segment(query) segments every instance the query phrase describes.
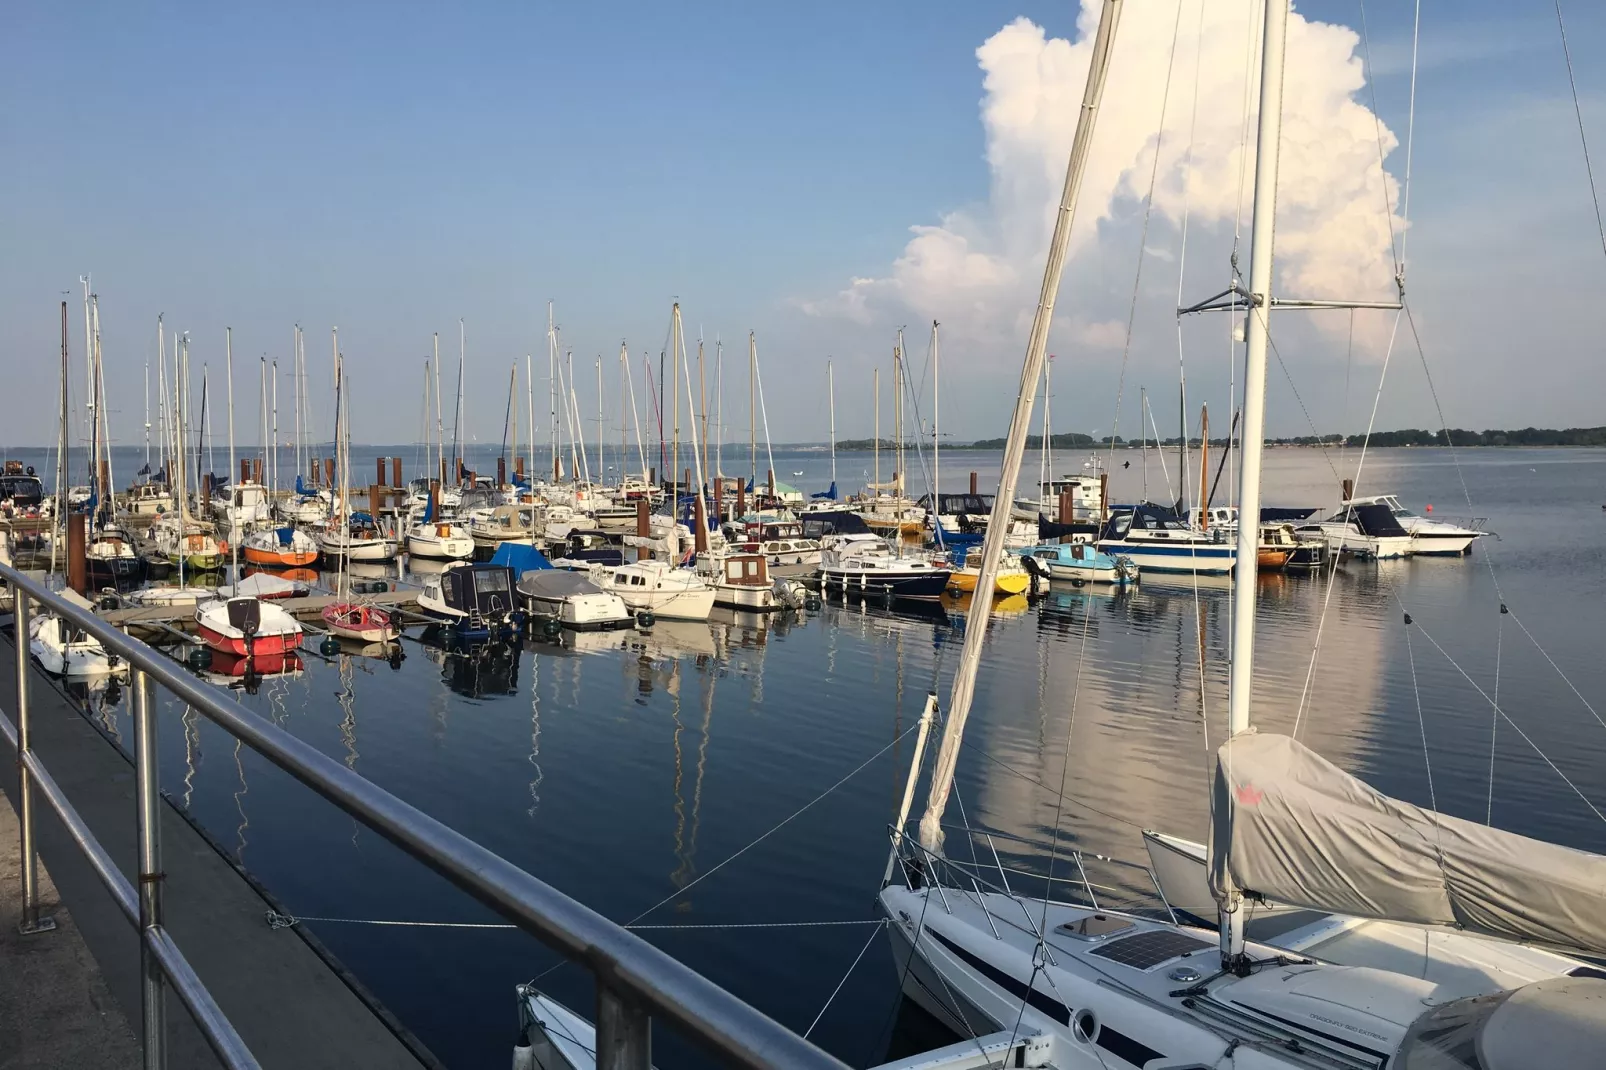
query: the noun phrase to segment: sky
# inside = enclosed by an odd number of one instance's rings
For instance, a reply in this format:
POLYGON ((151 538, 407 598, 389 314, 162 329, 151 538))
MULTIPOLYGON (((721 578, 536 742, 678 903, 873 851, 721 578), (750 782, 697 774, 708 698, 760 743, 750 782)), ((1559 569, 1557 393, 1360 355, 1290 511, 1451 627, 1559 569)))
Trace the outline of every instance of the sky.
MULTIPOLYGON (((223 380, 225 327, 232 330, 242 440, 256 436, 259 357, 280 360, 280 428, 289 428, 292 327, 306 329, 313 427, 330 434, 331 327, 352 380, 353 435, 359 442, 412 442, 422 430, 424 360, 438 331, 450 413, 463 323, 468 438, 499 439, 511 368, 532 353, 539 441, 547 438, 547 306, 551 300, 589 436, 595 434, 596 360, 603 360, 605 431, 618 435, 620 343, 627 345, 643 423, 677 299, 689 348, 703 338, 711 408, 717 343, 723 343, 723 424, 746 437, 748 331, 754 332, 771 438, 778 442, 825 440, 831 362, 839 436, 866 437, 874 425, 872 374, 879 367, 882 433, 892 430, 892 347, 905 328, 911 421, 932 419, 931 321, 940 321, 942 434, 957 441, 1005 434, 1086 68, 1097 3, 451 5, 287 3, 263 6, 15 3, 8 11, 0 120, 0 349, 14 406, 0 423, 0 447, 55 440, 60 301, 68 300, 73 372, 83 376, 82 274, 94 278, 114 441, 138 444, 146 363, 156 361, 156 319, 190 336, 192 372, 223 380)), ((1354 432, 1377 426, 1476 427, 1598 425, 1606 389, 1606 266, 1551 4, 1424 3, 1413 124, 1410 115, 1412 3, 1305 0, 1290 22, 1275 292, 1302 298, 1388 300, 1402 241, 1410 318, 1379 311, 1278 314, 1268 392, 1268 434, 1354 432)), ((1235 236, 1246 270, 1253 125, 1244 115, 1257 3, 1240 0, 1127 0, 1051 337, 1053 429, 1136 436, 1145 390, 1160 434, 1175 435, 1183 378, 1192 426, 1206 402, 1218 431, 1230 418, 1236 362, 1225 314, 1176 319, 1175 308, 1226 288, 1235 236)), ((1575 1, 1563 4, 1590 149, 1606 162, 1606 12, 1575 1)))

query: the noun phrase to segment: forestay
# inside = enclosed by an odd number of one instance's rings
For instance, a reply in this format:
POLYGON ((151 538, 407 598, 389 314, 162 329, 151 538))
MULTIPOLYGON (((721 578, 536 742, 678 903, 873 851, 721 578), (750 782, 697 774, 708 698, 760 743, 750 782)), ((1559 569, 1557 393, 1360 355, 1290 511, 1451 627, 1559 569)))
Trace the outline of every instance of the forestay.
POLYGON ((1606 955, 1606 858, 1436 813, 1381 794, 1287 736, 1250 731, 1235 736, 1218 750, 1210 850, 1210 887, 1219 898, 1230 885, 1284 904, 1355 916, 1456 928, 1493 937, 1606 955))

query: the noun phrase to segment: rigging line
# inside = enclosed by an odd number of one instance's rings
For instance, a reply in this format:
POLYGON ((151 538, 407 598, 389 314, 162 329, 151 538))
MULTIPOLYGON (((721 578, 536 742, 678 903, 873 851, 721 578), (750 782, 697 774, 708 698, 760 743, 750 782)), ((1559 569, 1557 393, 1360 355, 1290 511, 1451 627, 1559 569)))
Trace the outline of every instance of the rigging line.
POLYGON ((1404 616, 1405 625, 1404 629, 1413 691, 1419 725, 1419 730, 1429 795, 1430 811, 1433 816, 1436 853, 1442 879, 1449 883, 1445 873, 1442 846, 1442 831, 1439 821, 1439 814, 1428 743, 1417 672, 1410 632, 1413 618, 1406 612, 1404 616))
POLYGON ((875 753, 791 814, 726 858, 645 910, 624 925, 629 927, 673 900, 681 897, 693 887, 738 858, 765 840, 818 803, 889 751, 918 727, 917 722, 910 726, 875 753))
POLYGON ((1463 677, 1481 697, 1490 702, 1501 719, 1516 731, 1522 738, 1597 817, 1606 823, 1606 814, 1596 807, 1581 790, 1504 710, 1493 702, 1491 698, 1453 657, 1418 623, 1424 636, 1434 647, 1463 677))
POLYGON ((1574 106, 1597 225, 1597 229, 1602 243, 1603 253, 1606 253, 1606 224, 1603 219, 1594 176, 1581 109, 1560 2, 1555 0, 1555 9, 1570 89, 1574 106))
POLYGON ((1159 166, 1164 142, 1165 122, 1175 62, 1183 2, 1178 0, 1176 17, 1173 24, 1173 32, 1156 133, 1155 148, 1148 191, 1146 197, 1133 287, 1118 379, 1118 390, 1111 430, 1106 469, 1113 470, 1113 456, 1118 430, 1119 415, 1124 394, 1124 383, 1133 336, 1149 227, 1151 221, 1159 166))
POLYGON ((802 1035, 804 1039, 808 1038, 825 1014, 879 934, 880 925, 886 924, 889 919, 881 919, 876 930, 872 932, 847 970, 819 1012, 802 1035))
POLYGON ((1421 0, 1416 0, 1414 10, 1411 69, 1401 209, 1402 224, 1396 281, 1403 300, 1406 250, 1409 234, 1409 213, 1414 141, 1414 122, 1418 73, 1418 54, 1421 19, 1421 0))
MULTIPOLYGON (((1339 550, 1331 555, 1333 559, 1328 576, 1328 583, 1318 620, 1317 634, 1312 649, 1291 735, 1296 741, 1311 695, 1311 685, 1313 681, 1337 575, 1338 557, 1342 550, 1345 536, 1341 536, 1339 550)), ((1402 300, 1402 307, 1396 314, 1387 345, 1367 428, 1356 464, 1352 494, 1360 489, 1362 473, 1369 449, 1370 437, 1373 432, 1384 386, 1396 343, 1401 317, 1407 307, 1402 300)), ((1271 348, 1278 356, 1279 364, 1284 363, 1273 343, 1271 348)), ((1347 507, 1344 515, 1347 522, 1349 513, 1347 507)))
MULTIPOLYGON (((1499 719, 1496 713, 1491 715, 1490 757, 1489 764, 1488 791, 1486 814, 1486 825, 1492 826, 1492 804, 1494 787, 1497 733, 1499 719)), ((1494 707, 1498 710, 1504 618, 1507 614, 1503 613, 1498 615, 1493 699, 1494 707)))
POLYGON ((1520 618, 1515 613, 1508 610, 1508 613, 1527 637, 1580 701, 1603 727, 1606 727, 1606 720, 1584 696, 1577 687, 1526 627, 1520 618))

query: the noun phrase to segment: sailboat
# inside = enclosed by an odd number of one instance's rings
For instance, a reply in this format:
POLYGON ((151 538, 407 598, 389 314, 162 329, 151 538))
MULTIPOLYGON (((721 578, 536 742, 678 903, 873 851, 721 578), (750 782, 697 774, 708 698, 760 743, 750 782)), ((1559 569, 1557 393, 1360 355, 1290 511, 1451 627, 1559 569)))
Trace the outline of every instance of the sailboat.
MULTIPOLYGON (((1600 954, 1606 951, 1606 859, 1476 825, 1385 798, 1283 735, 1254 732, 1249 717, 1257 594, 1253 581, 1238 584, 1234 604, 1228 740, 1217 752, 1208 887, 1221 917, 1220 932, 1181 923, 1171 910, 1165 920, 1013 893, 1001 864, 994 884, 986 867, 965 867, 942 855, 942 823, 979 662, 987 615, 972 616, 917 843, 904 832, 925 738, 917 742, 880 897, 904 992, 965 1034, 1019 1037, 1058 1067, 1453 1068, 1580 1067, 1596 1064, 1606 1037, 1606 979, 1596 970, 1472 997, 1445 990, 1418 971, 1331 964, 1254 940, 1248 924, 1253 902, 1266 899, 1309 910, 1388 919, 1600 954)), ((1266 0, 1248 314, 1240 509, 1258 516, 1284 42, 1290 0, 1266 0)), ((1122 0, 1105 0, 1023 380, 1040 370, 1075 202, 1122 0)), ((1032 399, 1024 389, 1017 404, 995 509, 1006 508, 1017 476, 1032 399)), ((1252 560, 1260 532, 1246 523, 1236 533, 1239 556, 1252 560)), ((1003 540, 990 536, 984 548, 983 578, 996 566, 1003 540)))
MULTIPOLYGON (((321 618, 329 634, 362 643, 387 643, 397 638, 400 631, 390 613, 369 603, 351 600, 348 566, 349 554, 338 559, 336 590, 336 601, 322 609, 321 618)), ((341 481, 340 500, 344 502, 350 499, 350 452, 349 405, 345 396, 343 376, 343 358, 336 349, 336 449, 341 481)), ((352 529, 347 525, 348 535, 352 529)))

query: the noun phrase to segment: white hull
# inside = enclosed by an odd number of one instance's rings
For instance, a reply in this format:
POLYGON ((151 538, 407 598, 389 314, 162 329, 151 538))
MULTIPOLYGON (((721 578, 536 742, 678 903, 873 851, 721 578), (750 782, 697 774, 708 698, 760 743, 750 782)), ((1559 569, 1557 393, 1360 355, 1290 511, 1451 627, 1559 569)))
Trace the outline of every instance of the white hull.
POLYGON ((126 664, 119 661, 114 663, 99 641, 91 637, 63 644, 55 640, 54 633, 57 623, 55 617, 43 617, 30 630, 29 650, 43 669, 54 675, 71 678, 105 676, 126 671, 126 664))
POLYGON ((358 540, 343 540, 320 537, 318 541, 322 553, 330 556, 343 557, 351 561, 387 561, 395 557, 397 550, 397 545, 394 541, 386 539, 358 540))
POLYGON ((771 586, 760 586, 716 583, 714 587, 714 604, 735 609, 757 612, 769 612, 782 608, 771 586))
POLYGON ((474 542, 472 538, 458 537, 442 538, 410 534, 407 538, 407 550, 411 556, 451 560, 461 560, 471 558, 474 552, 474 542))
POLYGON ((714 605, 715 593, 713 588, 664 590, 631 592, 622 590, 618 592, 622 600, 635 612, 646 610, 661 618, 702 621, 708 618, 714 605))
POLYGON ((1235 560, 1235 548, 1229 543, 1179 541, 1168 545, 1146 540, 1101 540, 1096 543, 1097 548, 1107 555, 1128 557, 1139 569, 1141 574, 1153 572, 1168 572, 1203 575, 1227 575, 1232 572, 1235 560))

